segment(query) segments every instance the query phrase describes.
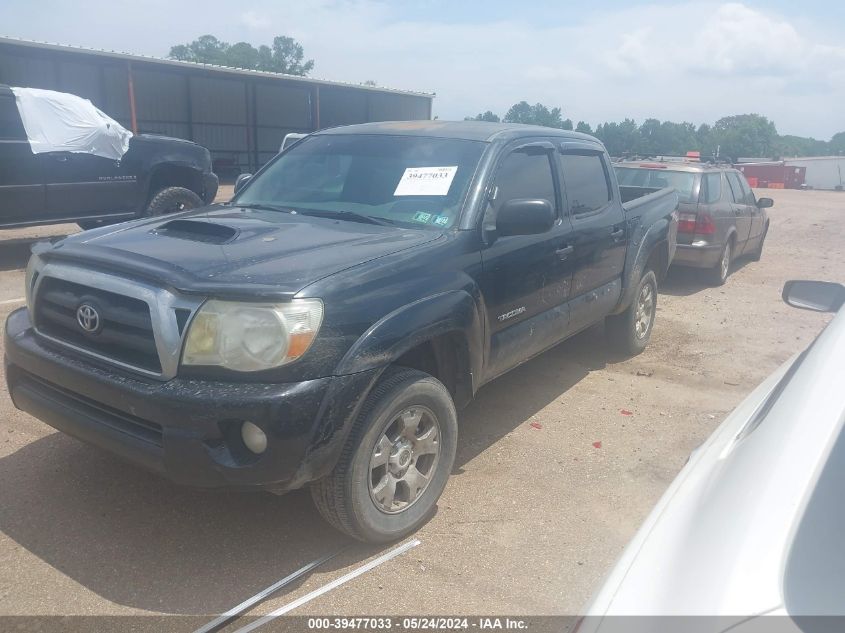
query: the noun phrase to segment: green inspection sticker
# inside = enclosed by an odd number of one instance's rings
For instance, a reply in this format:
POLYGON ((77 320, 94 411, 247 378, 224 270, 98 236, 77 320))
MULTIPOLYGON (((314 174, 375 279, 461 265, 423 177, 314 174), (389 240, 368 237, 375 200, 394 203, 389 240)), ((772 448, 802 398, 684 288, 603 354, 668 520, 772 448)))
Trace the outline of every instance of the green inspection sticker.
POLYGON ((434 217, 433 223, 439 226, 443 226, 447 225, 449 221, 449 217, 446 215, 439 215, 434 217))
POLYGON ((422 212, 417 212, 413 217, 413 221, 424 223, 428 223, 432 216, 430 213, 422 212))

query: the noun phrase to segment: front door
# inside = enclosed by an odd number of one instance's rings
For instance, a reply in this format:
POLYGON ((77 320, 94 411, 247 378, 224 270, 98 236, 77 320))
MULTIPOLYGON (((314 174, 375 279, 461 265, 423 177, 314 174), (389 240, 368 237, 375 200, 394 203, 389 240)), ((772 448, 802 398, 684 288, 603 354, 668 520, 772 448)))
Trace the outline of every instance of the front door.
POLYGON ((32 151, 20 118, 13 94, 6 88, 0 95, 0 226, 20 223, 35 222, 41 219, 44 209, 44 187, 40 175, 38 161, 32 151))
POLYGON ((566 149, 570 144, 565 144, 559 159, 566 211, 572 222, 575 267, 571 292, 571 313, 570 332, 578 331, 600 320, 615 308, 621 294, 621 279, 626 253, 627 228, 621 202, 612 195, 610 171, 604 152, 599 149, 578 148, 566 149))
POLYGON ((498 165, 491 188, 491 200, 485 213, 485 226, 493 226, 499 209, 508 200, 523 198, 548 200, 556 210, 559 219, 549 231, 536 235, 494 237, 492 243, 482 250, 483 271, 482 290, 487 302, 487 323, 491 334, 485 379, 489 379, 506 371, 515 365, 549 347, 564 337, 568 328, 569 310, 566 303, 569 297, 572 272, 571 223, 560 212, 560 197, 553 159, 554 146, 546 141, 517 146, 507 152, 498 165))
POLYGON ((137 202, 136 192, 138 184, 134 174, 129 173, 119 161, 90 154, 65 152, 51 152, 38 155, 46 183, 46 200, 48 211, 53 218, 72 218, 93 217, 131 212, 137 202))
POLYGON ((737 236, 735 250, 737 255, 743 252, 751 232, 752 218, 751 207, 748 203, 748 199, 745 192, 742 187, 738 172, 732 171, 727 171, 726 174, 732 195, 731 207, 733 212, 737 232, 737 236))
POLYGON ((739 173, 737 175, 749 208, 751 222, 749 238, 745 250, 746 252, 754 249, 761 238, 764 229, 765 221, 763 210, 758 207, 756 197, 743 174, 739 173))

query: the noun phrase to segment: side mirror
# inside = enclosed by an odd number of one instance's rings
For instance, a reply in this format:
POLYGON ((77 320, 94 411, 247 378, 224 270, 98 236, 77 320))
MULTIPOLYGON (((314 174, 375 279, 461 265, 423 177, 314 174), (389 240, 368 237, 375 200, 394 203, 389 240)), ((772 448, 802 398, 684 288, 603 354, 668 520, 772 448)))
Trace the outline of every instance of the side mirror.
POLYGON ((774 199, 765 197, 757 199, 757 207, 762 209, 763 208, 769 208, 774 206, 774 199))
POLYGON ((496 229, 499 236, 528 235, 544 233, 552 228, 556 219, 553 207, 550 202, 544 199, 527 199, 521 198, 507 201, 499 209, 496 221, 496 229))
POLYGON ((782 298, 787 304, 793 307, 823 312, 837 312, 845 302, 845 286, 838 283, 806 280, 790 280, 783 287, 782 298))
POLYGON ((253 175, 250 173, 242 173, 237 176, 234 185, 234 193, 238 193, 251 179, 253 175))

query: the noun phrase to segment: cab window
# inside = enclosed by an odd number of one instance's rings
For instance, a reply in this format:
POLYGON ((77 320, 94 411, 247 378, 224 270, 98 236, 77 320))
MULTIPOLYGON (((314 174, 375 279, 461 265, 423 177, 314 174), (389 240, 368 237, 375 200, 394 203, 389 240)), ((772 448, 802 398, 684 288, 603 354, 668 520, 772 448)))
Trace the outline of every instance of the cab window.
POLYGON ((496 192, 494 206, 496 213, 502 204, 510 200, 520 198, 545 199, 551 204, 553 208, 557 210, 555 186, 552 169, 551 158, 548 151, 516 150, 504 158, 497 172, 495 180, 496 192))
POLYGON ((568 210, 571 215, 581 215, 598 211, 606 206, 611 199, 611 194, 606 169, 601 155, 594 153, 584 154, 566 153, 559 156, 568 210))

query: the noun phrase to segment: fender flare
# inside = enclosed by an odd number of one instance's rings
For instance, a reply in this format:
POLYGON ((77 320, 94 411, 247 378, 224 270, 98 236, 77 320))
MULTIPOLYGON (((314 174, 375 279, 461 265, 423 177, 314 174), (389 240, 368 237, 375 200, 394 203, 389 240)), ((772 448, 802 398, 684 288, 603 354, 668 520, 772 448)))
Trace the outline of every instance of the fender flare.
MULTIPOLYGON (((613 314, 622 313, 630 304, 633 299, 634 293, 643 274, 647 262, 656 248, 665 248, 667 257, 665 265, 666 269, 672 262, 668 261, 669 251, 669 245, 667 233, 670 221, 664 217, 648 227, 639 242, 637 250, 631 261, 629 272, 626 276, 626 283, 617 308, 613 314)), ((657 271, 659 279, 667 271, 657 271)))
POLYGON ((463 289, 449 291, 429 296, 405 305, 389 313, 370 327, 347 352, 336 367, 335 375, 344 375, 385 367, 395 361, 408 351, 438 336, 458 333, 466 343, 466 366, 461 369, 469 373, 472 394, 477 388, 483 362, 484 338, 484 328, 478 303, 470 293, 463 289))

